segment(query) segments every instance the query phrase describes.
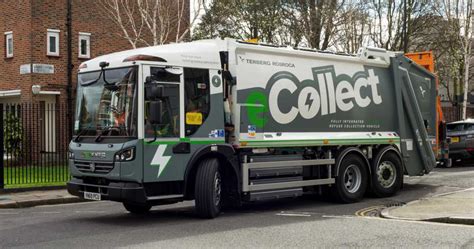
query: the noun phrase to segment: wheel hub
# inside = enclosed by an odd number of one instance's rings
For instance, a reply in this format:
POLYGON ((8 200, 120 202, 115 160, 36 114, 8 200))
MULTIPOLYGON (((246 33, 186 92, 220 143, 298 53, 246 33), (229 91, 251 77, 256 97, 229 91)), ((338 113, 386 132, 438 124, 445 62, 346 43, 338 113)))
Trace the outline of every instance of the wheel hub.
POLYGON ((390 188, 395 183, 396 177, 396 172, 395 167, 392 162, 387 161, 383 161, 385 162, 380 163, 377 170, 377 177, 378 181, 382 187, 386 188, 390 188))
POLYGON ((349 193, 354 193, 358 191, 361 185, 362 181, 362 175, 360 169, 355 165, 349 165, 344 172, 344 185, 349 193))

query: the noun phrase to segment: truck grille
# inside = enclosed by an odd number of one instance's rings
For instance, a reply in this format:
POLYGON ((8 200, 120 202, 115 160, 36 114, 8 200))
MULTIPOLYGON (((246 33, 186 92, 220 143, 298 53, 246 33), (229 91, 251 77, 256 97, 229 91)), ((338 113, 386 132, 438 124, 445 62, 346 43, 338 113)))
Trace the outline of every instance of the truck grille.
POLYGON ((81 172, 86 173, 108 174, 114 167, 114 163, 112 162, 100 162, 80 161, 75 161, 74 163, 76 168, 81 172))

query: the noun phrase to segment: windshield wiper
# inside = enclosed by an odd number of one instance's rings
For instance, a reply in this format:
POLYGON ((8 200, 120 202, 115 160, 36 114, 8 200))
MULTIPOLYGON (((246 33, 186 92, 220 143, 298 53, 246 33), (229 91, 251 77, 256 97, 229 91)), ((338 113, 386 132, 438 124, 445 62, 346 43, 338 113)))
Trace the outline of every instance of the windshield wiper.
POLYGON ((101 139, 103 135, 104 135, 112 129, 117 129, 121 130, 124 128, 121 126, 113 126, 112 125, 108 126, 104 127, 104 128, 99 135, 95 138, 95 142, 99 142, 101 139))
POLYGON ((74 140, 74 142, 79 142, 79 138, 83 135, 84 135, 86 131, 90 130, 91 127, 92 129, 92 125, 89 125, 89 126, 82 130, 78 133, 74 140))

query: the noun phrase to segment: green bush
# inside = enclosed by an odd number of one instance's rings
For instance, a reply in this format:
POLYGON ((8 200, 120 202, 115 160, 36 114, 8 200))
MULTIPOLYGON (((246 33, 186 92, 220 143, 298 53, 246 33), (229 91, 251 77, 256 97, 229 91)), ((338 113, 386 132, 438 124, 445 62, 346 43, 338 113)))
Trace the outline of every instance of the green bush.
POLYGON ((4 118, 4 148, 7 155, 10 155, 15 157, 21 154, 21 143, 23 139, 23 130, 20 118, 11 112, 7 112, 4 118))

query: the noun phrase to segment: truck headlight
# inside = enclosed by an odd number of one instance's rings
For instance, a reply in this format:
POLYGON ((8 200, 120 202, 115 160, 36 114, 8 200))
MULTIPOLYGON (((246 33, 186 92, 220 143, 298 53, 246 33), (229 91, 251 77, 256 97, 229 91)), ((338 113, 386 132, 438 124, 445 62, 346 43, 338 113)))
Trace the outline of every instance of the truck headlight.
POLYGON ((134 160, 135 156, 135 147, 131 147, 123 150, 119 152, 115 155, 115 160, 118 161, 122 162, 125 161, 130 161, 134 160))
POLYGON ((68 157, 70 159, 74 159, 74 152, 70 151, 69 150, 68 157))

